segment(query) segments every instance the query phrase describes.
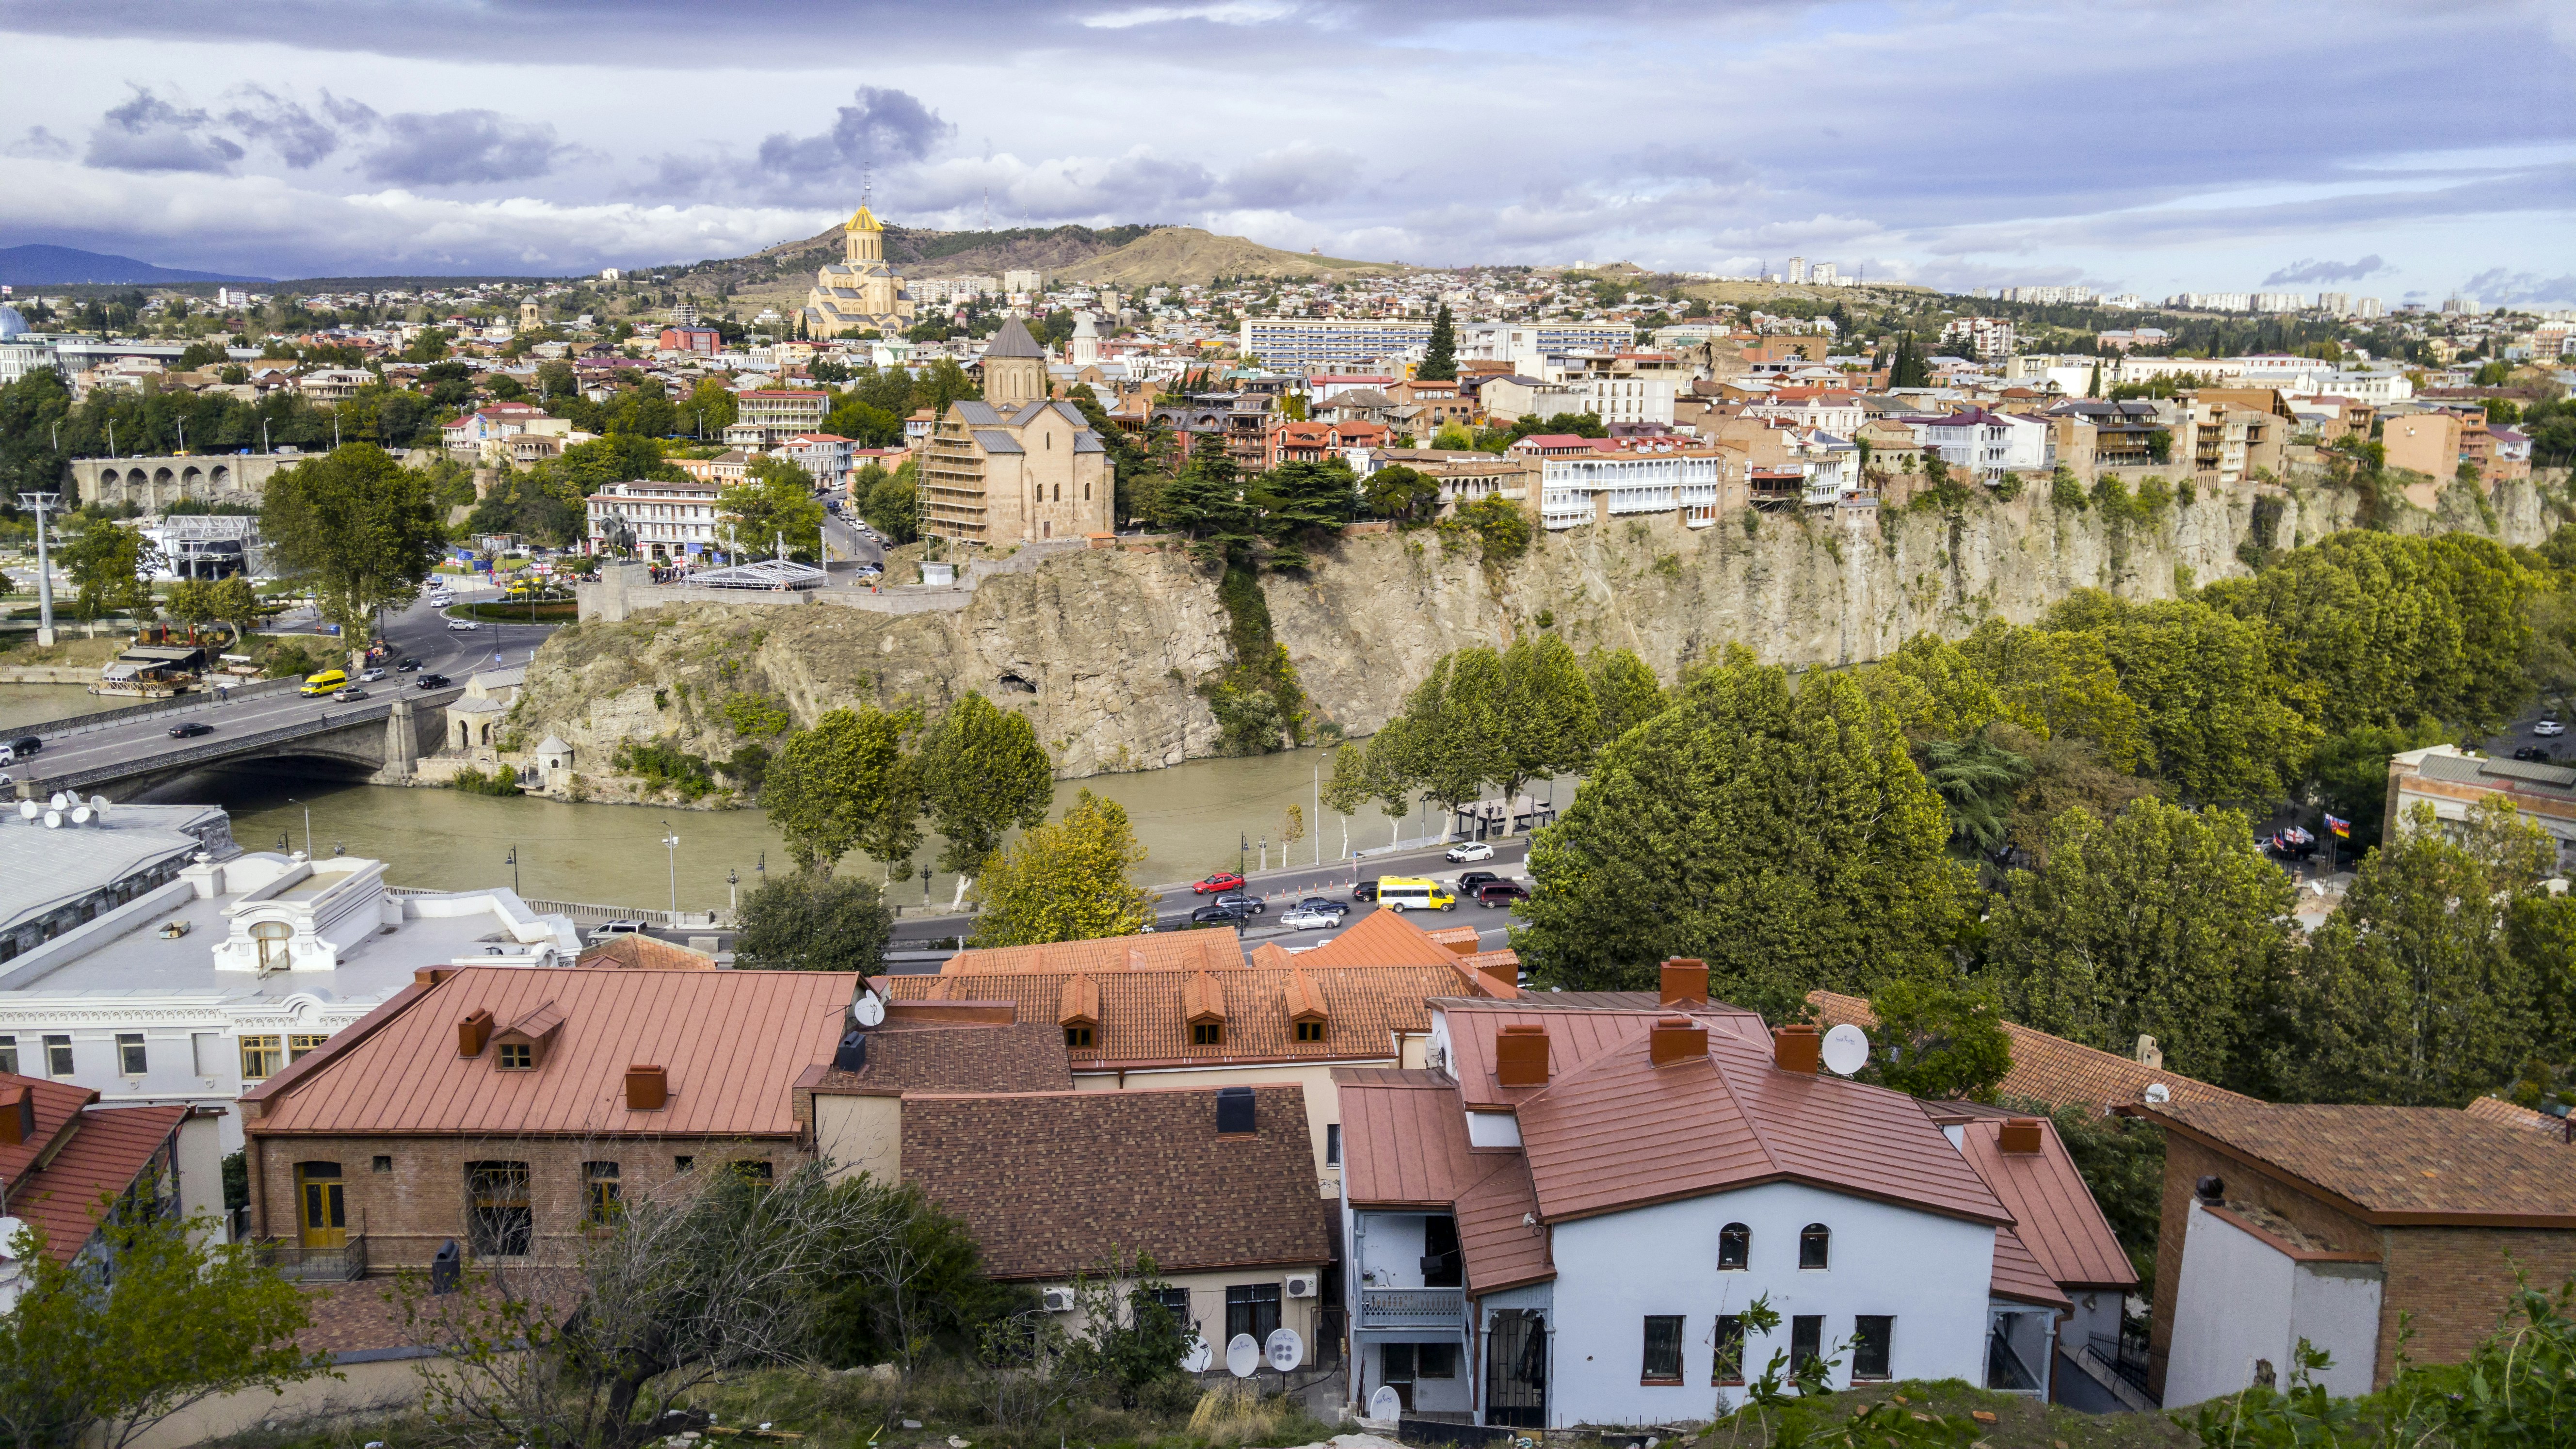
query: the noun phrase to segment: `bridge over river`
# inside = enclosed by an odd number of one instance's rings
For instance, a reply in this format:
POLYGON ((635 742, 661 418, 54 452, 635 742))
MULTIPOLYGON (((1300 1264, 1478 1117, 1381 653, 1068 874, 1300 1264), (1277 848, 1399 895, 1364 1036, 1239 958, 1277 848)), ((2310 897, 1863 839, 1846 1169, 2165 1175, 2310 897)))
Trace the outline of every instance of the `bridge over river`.
POLYGON ((11 729, 12 738, 33 734, 44 742, 38 755, 5 766, 19 799, 42 799, 59 790, 131 801, 197 770, 275 765, 280 768, 397 783, 408 780, 420 756, 437 751, 447 729, 446 706, 464 692, 459 684, 423 691, 398 674, 369 689, 361 701, 303 697, 292 680, 271 681, 232 690, 228 699, 202 694, 11 729), (211 732, 173 739, 171 727, 183 723, 205 723, 211 732))

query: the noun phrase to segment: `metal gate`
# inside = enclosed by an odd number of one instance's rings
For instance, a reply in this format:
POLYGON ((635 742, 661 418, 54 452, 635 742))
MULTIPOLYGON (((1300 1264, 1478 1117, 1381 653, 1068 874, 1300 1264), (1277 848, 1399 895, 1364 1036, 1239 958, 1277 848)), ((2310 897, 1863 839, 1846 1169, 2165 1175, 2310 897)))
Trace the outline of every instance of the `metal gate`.
POLYGON ((1547 1338, 1543 1317, 1531 1310, 1505 1310, 1494 1313, 1486 1338, 1485 1421, 1487 1425, 1526 1428, 1546 1428, 1546 1386, 1547 1338))

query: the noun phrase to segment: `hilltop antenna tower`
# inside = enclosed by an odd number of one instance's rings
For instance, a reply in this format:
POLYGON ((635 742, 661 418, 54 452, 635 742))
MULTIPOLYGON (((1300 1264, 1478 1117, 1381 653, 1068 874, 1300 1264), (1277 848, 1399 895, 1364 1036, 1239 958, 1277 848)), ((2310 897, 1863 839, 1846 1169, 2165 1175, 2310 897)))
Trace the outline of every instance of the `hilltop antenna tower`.
POLYGON ((872 190, 872 164, 863 165, 862 182, 862 196, 861 203, 863 209, 870 205, 872 190))

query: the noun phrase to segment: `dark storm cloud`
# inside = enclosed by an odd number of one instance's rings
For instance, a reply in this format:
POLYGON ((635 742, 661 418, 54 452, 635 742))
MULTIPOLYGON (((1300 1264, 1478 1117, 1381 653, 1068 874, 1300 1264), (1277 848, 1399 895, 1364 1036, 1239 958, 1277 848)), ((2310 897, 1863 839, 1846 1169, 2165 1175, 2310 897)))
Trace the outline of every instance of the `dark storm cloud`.
MULTIPOLYGON (((248 137, 264 142, 289 166, 298 169, 309 168, 338 150, 342 139, 333 126, 316 117, 303 104, 253 84, 237 89, 223 118, 226 124, 248 137)), ((332 100, 325 94, 326 105, 332 100)))
POLYGON ((759 148, 760 166, 769 173, 819 178, 852 175, 864 165, 919 161, 956 129, 910 94, 892 88, 862 87, 855 92, 854 104, 839 107, 833 125, 823 133, 801 137, 782 132, 766 136, 759 148))
POLYGON ((2387 269, 2381 257, 2374 252, 2348 263, 2304 259, 2271 273, 2262 281, 2264 286, 2313 282, 2328 283, 2360 280, 2387 269))
POLYGON ((212 120, 207 112, 177 104, 138 86, 126 102, 107 111, 92 132, 84 163, 93 167, 133 171, 183 171, 226 172, 247 153, 241 145, 208 129, 212 120))

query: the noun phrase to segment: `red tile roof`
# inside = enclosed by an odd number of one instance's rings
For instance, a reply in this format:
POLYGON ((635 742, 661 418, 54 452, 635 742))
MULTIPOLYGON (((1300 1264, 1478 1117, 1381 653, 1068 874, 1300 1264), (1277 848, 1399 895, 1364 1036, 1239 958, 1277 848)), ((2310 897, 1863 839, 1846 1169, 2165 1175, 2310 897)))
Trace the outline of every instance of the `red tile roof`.
POLYGON ((124 1194, 149 1167, 191 1110, 185 1105, 97 1108, 97 1091, 25 1076, 0 1075, 0 1095, 27 1088, 36 1102, 36 1129, 23 1144, 0 1144, 0 1185, 5 1185, 6 1212, 45 1232, 47 1256, 66 1262, 86 1244, 96 1227, 94 1213, 102 1201, 124 1194))
POLYGON ((2498 1124, 2454 1108, 2291 1104, 2177 1101, 2122 1109, 2221 1152, 2302 1182, 2362 1220, 2381 1226, 2488 1226, 2576 1229, 2576 1153, 2536 1132, 2498 1124))
POLYGON ((1243 949, 1235 928, 1226 927, 1015 947, 961 950, 942 964, 941 976, 1160 970, 1181 968, 1218 969, 1243 966, 1243 949))
POLYGON ((1961 1124, 1963 1156, 2013 1216, 2019 1240, 2052 1282, 2065 1287, 2133 1288, 2138 1282, 2135 1271, 2051 1123, 2038 1123, 2041 1151, 2030 1154, 2004 1152, 2000 1146, 2003 1119, 1978 1119, 1961 1124))
POLYGON ((2567 1119, 2554 1116, 2491 1096, 2477 1098, 2462 1110, 2470 1116, 2501 1125, 2543 1133, 2563 1143, 2567 1141, 2567 1119))
POLYGON ((794 1135, 792 1087, 808 1065, 831 1060, 858 977, 850 973, 466 967, 379 1010, 372 1030, 364 1020, 244 1097, 247 1130, 256 1133, 794 1135), (551 1001, 564 1020, 535 1071, 499 1071, 491 1048, 475 1059, 458 1056, 455 1022, 478 1009, 490 1009, 496 1022, 517 1022, 551 1001), (631 1063, 659 1064, 669 1071, 673 1097, 664 1110, 636 1113, 625 1108, 624 1072, 631 1063))
MULTIPOLYGON (((2011 1042, 2012 1068, 1999 1085, 1999 1094, 2062 1106, 2081 1103, 2103 1113, 2120 1104, 2141 1102, 2149 1084, 2165 1084, 2175 1101, 2251 1102, 2255 1100, 2162 1068, 2150 1068, 2134 1060, 2005 1021, 2001 1024, 2011 1042)), ((1852 1024, 1873 1031, 1878 1024, 1865 999, 1817 990, 1807 996, 1825 1026, 1852 1024)))

